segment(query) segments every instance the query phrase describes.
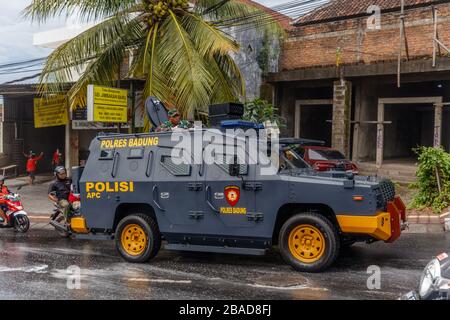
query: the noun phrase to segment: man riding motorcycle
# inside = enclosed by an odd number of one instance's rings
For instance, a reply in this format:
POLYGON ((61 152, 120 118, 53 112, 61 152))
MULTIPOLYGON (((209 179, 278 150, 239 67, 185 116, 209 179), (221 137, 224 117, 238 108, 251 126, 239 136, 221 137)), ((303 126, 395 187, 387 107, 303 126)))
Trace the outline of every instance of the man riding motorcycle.
POLYGON ((71 188, 71 183, 72 183, 71 179, 67 177, 67 173, 66 168, 62 166, 55 167, 54 173, 56 178, 53 182, 49 187, 48 191, 48 195, 49 199, 58 205, 62 210, 65 218, 67 219, 68 210, 70 206, 69 199, 71 188))
POLYGON ((5 209, 4 206, 5 200, 2 198, 5 196, 9 194, 10 194, 10 192, 4 182, 5 182, 5 177, 2 175, 0 175, 0 224, 2 224, 6 223, 7 219, 7 217, 5 213, 5 209))

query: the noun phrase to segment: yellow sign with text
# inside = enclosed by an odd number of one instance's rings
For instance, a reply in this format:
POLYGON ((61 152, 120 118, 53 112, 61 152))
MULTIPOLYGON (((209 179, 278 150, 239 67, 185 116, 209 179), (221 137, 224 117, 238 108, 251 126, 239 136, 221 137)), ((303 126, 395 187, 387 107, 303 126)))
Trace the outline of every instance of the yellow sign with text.
POLYGON ((57 95, 52 97, 44 98, 34 98, 34 118, 35 128, 41 128, 68 125, 68 112, 67 97, 64 95, 57 95))
POLYGON ((220 209, 220 213, 223 214, 229 214, 246 215, 247 213, 247 208, 243 208, 227 207, 221 207, 220 209))
POLYGON ((128 91, 123 89, 119 89, 92 85, 88 85, 87 104, 88 121, 95 122, 118 123, 128 123, 128 91))
POLYGON ((130 193, 134 192, 134 182, 86 182, 86 199, 101 199, 101 195, 104 193, 130 193))
POLYGON ((142 137, 140 138, 132 138, 112 139, 108 139, 100 141, 100 149, 114 149, 118 148, 137 147, 145 147, 158 146, 159 142, 159 137, 142 137))

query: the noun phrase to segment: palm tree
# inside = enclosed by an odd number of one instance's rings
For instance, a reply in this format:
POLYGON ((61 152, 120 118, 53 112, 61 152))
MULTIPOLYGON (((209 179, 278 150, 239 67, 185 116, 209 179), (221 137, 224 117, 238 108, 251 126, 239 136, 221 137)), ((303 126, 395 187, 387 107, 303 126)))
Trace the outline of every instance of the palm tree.
POLYGON ((120 67, 129 52, 133 52, 133 60, 128 77, 145 79, 144 96, 155 96, 164 101, 178 106, 184 116, 205 108, 210 103, 232 101, 240 98, 245 92, 245 85, 239 70, 231 55, 239 50, 239 46, 233 38, 224 31, 234 27, 247 28, 249 24, 278 36, 281 30, 274 18, 247 0, 196 0, 191 3, 186 0, 35 0, 24 10, 24 16, 33 21, 42 23, 51 18, 65 14, 69 16, 76 15, 82 22, 98 22, 91 28, 60 46, 48 58, 40 78, 40 94, 50 94, 63 91, 72 80, 75 74, 82 75, 70 89, 68 93, 71 109, 85 105, 87 84, 112 85, 117 81, 120 67))

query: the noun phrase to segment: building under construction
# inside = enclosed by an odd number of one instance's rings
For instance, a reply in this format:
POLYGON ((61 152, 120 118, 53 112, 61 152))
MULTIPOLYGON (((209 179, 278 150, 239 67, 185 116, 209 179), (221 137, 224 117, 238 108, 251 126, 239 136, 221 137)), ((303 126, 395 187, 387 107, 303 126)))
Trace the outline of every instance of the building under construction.
POLYGON ((450 152, 450 1, 416 0, 335 0, 298 19, 293 26, 283 50, 278 73, 270 74, 267 80, 273 85, 275 100, 288 124, 284 134, 324 140, 328 145, 338 148, 355 161, 363 172, 391 177, 399 181, 409 182, 414 179, 417 157, 412 149, 418 146, 442 146, 450 152))

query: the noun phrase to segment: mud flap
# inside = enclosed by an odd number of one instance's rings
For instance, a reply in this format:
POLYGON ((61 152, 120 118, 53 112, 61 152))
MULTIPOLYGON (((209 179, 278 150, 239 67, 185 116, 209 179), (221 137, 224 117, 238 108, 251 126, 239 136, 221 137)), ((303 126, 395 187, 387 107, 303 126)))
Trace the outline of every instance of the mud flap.
POLYGON ((394 203, 397 208, 399 211, 401 216, 401 220, 404 222, 406 222, 406 207, 405 205, 399 196, 396 196, 394 199, 394 203))
POLYGON ((391 229, 391 237, 384 242, 388 243, 392 243, 399 238, 401 234, 402 228, 401 224, 402 214, 398 207, 396 206, 395 202, 388 202, 387 209, 390 215, 391 229))

